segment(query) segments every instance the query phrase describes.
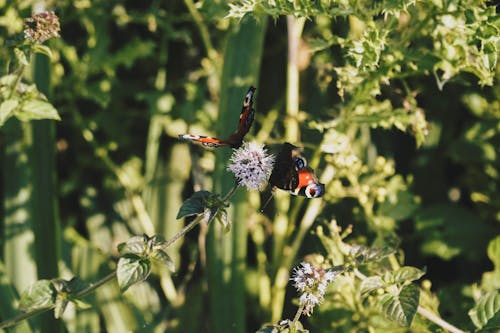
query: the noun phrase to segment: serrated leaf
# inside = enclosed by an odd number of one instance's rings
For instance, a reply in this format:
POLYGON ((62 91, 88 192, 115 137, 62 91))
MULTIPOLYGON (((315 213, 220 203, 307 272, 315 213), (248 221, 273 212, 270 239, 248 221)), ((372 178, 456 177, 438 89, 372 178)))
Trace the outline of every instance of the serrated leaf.
POLYGON ((133 254, 127 254, 120 258, 118 262, 117 269, 117 280, 120 288, 122 292, 126 291, 130 286, 138 282, 144 281, 149 275, 151 271, 151 265, 149 260, 145 259, 133 254))
POLYGON ((44 54, 45 55, 51 59, 53 58, 53 55, 51 50, 48 46, 41 44, 35 44, 33 47, 33 51, 36 53, 44 54))
POLYGON ((39 280, 29 287, 22 293, 19 305, 19 309, 22 311, 30 311, 39 309, 46 308, 53 306, 55 301, 56 296, 56 292, 50 280, 39 280))
POLYGON ((383 287, 385 284, 382 278, 378 276, 373 276, 365 279, 361 282, 360 289, 361 295, 365 295, 373 291, 383 287))
POLYGON ((200 191, 196 192, 182 204, 176 217, 176 220, 186 216, 190 216, 199 214, 203 213, 205 208, 206 208, 206 204, 205 199, 209 197, 212 194, 208 191, 200 191))
POLYGON ((19 62, 20 63, 25 66, 28 66, 29 64, 28 60, 25 53, 20 49, 15 47, 14 52, 16 58, 19 62))
POLYGON ((405 266, 392 273, 392 282, 400 284, 398 283, 410 282, 418 279, 423 276, 425 272, 417 268, 409 266, 405 266))
POLYGON ((123 255, 129 253, 135 254, 137 255, 141 255, 147 251, 149 238, 145 235, 141 236, 137 236, 131 237, 128 241, 124 243, 120 243, 117 248, 118 248, 119 253, 123 255))
POLYGON ((498 291, 493 291, 483 296, 478 300, 476 304, 469 312, 469 316, 475 325, 478 329, 498 327, 500 326, 500 295, 498 291))
POLYGON ((16 99, 10 99, 3 101, 0 105, 0 125, 3 125, 10 117, 14 115, 15 110, 18 106, 20 102, 16 99))
POLYGON ((48 102, 43 100, 37 99, 33 99, 22 102, 20 110, 16 114, 17 118, 22 121, 36 120, 45 119, 60 120, 60 117, 56 109, 48 102))
POLYGON ((154 251, 153 252, 151 256, 151 257, 156 260, 162 264, 166 265, 168 269, 172 272, 175 272, 175 263, 165 251, 159 249, 154 251))
POLYGON ((377 303, 387 318, 399 324, 399 325, 409 327, 416 313, 419 303, 420 291, 414 284, 403 287, 399 295, 391 293, 386 294, 380 297, 377 303))

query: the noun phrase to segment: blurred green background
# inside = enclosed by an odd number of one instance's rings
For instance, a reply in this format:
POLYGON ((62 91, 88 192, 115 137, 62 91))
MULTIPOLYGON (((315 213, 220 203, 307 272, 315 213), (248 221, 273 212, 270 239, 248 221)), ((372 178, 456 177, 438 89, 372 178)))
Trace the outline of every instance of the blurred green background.
MULTIPOLYGON (((1 129, 2 170, 1 193, 3 201, 0 240, 0 320, 12 317, 16 296, 37 279, 76 276, 92 283, 115 268, 116 245, 142 233, 172 236, 186 221, 174 219, 183 200, 202 189, 224 194, 234 182, 225 168, 231 149, 209 150, 177 140, 178 133, 213 135, 224 138, 235 130, 244 95, 250 85, 256 86, 256 120, 246 139, 272 146, 287 141, 304 147, 304 154, 328 190, 322 199, 307 200, 278 191, 270 205, 262 212, 260 203, 270 195, 269 189, 261 193, 239 189, 230 207, 231 230, 225 233, 218 223, 196 229, 168 250, 178 266, 174 274, 160 268, 145 282, 123 293, 111 282, 87 298, 91 309, 66 311, 63 325, 49 315, 35 318, 17 331, 124 332, 253 332, 265 323, 294 316, 296 292, 288 285, 289 271, 307 255, 325 252, 316 235, 318 226, 327 226, 333 219, 344 230, 353 229, 346 242, 399 247, 398 259, 408 265, 427 269, 421 285, 429 292, 427 302, 447 320, 466 331, 475 328, 467 314, 482 293, 500 289, 499 236, 500 89, 497 83, 500 70, 496 64, 499 29, 497 9, 480 1, 317 1, 252 1, 242 2, 210 1, 14 1, 0 1, 0 63, 5 76, 10 43, 22 32, 22 19, 30 16, 33 6, 42 4, 60 17, 62 38, 49 41, 54 59, 38 54, 25 80, 35 82, 62 115, 60 123, 47 120, 23 123, 11 118, 1 129)), ((321 308, 304 324, 313 332, 337 332, 404 331, 378 319, 376 312, 346 302, 321 308)), ((435 327, 422 325, 414 332, 437 331, 435 327)))

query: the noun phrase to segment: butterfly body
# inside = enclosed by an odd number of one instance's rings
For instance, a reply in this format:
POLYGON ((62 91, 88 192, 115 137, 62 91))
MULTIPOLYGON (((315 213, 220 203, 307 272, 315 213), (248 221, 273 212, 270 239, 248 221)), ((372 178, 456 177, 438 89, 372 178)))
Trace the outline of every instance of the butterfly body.
POLYGON ((304 157, 300 155, 301 149, 289 143, 284 143, 276 158, 276 162, 270 177, 269 182, 273 189, 273 190, 277 188, 288 192, 293 195, 302 196, 309 198, 314 198, 323 196, 325 192, 325 185, 319 182, 316 177, 313 170, 307 166, 307 161, 304 157))
POLYGON ((253 97, 256 90, 252 85, 246 95, 243 104, 242 110, 240 114, 238 127, 237 131, 224 140, 212 137, 188 134, 183 134, 179 135, 180 139, 196 142, 208 147, 219 147, 228 146, 232 148, 237 148, 242 145, 244 136, 247 134, 250 129, 254 119, 255 111, 253 108, 253 97))

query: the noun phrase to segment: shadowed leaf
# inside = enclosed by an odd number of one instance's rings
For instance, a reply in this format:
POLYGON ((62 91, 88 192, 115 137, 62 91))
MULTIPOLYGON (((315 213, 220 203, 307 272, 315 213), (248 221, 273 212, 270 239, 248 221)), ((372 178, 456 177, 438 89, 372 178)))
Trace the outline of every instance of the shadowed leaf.
POLYGON ((117 280, 120 288, 123 292, 127 290, 130 286, 138 282, 144 281, 149 275, 151 271, 151 266, 149 260, 142 259, 141 257, 132 254, 128 254, 119 259, 117 269, 117 280))
POLYGON ((186 216, 190 216, 199 214, 203 213, 206 206, 205 199, 209 197, 212 194, 208 191, 199 191, 195 193, 183 203, 175 219, 179 219, 186 216))

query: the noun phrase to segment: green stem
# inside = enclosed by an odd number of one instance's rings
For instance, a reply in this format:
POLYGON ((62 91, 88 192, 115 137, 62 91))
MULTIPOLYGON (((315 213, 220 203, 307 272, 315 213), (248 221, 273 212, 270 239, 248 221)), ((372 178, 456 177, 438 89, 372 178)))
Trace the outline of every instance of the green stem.
POLYGON ((291 333, 294 333, 296 330, 296 324, 299 320, 305 306, 304 304, 300 304, 300 305, 294 317, 291 327, 291 333))
POLYGON ((418 313, 427 319, 446 330, 453 333, 465 333, 465 331, 461 330, 447 322, 442 319, 435 314, 421 306, 418 306, 417 311, 418 313))
POLYGON ((197 26, 203 43, 207 53, 207 56, 211 59, 213 58, 215 51, 211 42, 209 30, 203 20, 202 16, 196 8, 195 4, 194 4, 193 0, 184 0, 185 3, 193 19, 197 26))

